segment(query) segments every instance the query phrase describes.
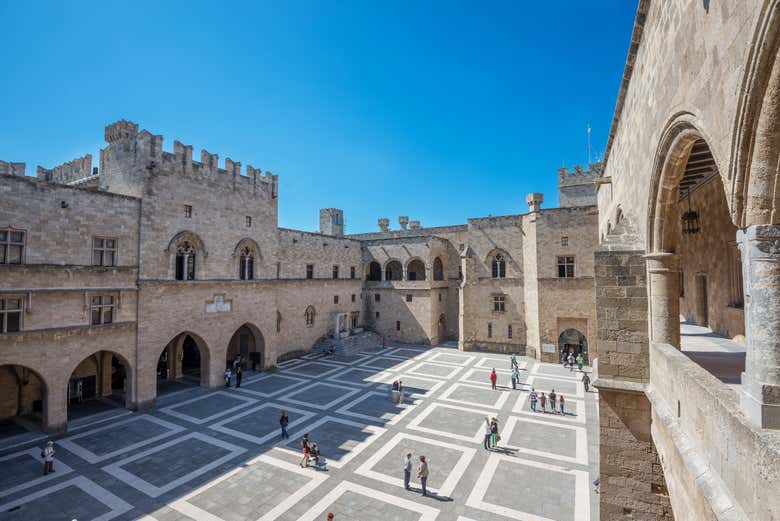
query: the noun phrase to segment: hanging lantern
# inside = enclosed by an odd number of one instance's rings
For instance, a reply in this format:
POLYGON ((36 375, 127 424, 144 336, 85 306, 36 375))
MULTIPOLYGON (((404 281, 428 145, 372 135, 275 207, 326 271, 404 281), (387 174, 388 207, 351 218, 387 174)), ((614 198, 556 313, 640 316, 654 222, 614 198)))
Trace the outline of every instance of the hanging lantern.
POLYGON ((688 198, 688 210, 682 214, 682 232, 686 234, 694 234, 700 231, 699 217, 698 212, 694 211, 691 207, 690 189, 688 189, 687 200, 688 198))

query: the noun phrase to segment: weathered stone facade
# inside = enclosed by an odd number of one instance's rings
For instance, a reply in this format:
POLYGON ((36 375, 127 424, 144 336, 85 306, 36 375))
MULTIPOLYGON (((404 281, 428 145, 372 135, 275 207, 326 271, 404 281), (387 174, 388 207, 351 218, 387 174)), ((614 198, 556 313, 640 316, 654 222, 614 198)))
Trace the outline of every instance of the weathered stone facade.
MULTIPOLYGON (((585 205, 541 210, 542 194, 533 194, 530 214, 470 219, 466 225, 425 229, 418 221, 400 217, 401 231, 390 231, 388 221, 380 219, 381 233, 345 236, 343 211, 332 208, 320 210, 320 232, 316 233, 278 228, 278 176, 226 159, 221 169, 217 155, 202 150, 199 161, 192 160, 192 148, 175 140, 172 153, 163 150, 163 138, 124 120, 105 127, 106 146, 100 153, 100 169, 92 169, 90 155, 50 169, 38 167, 36 179, 24 177, 24 164, 0 162, 0 229, 6 242, 11 232, 23 238, 21 259, 0 262, 0 297, 12 307, 21 302, 20 325, 0 334, 0 384, 4 385, 0 416, 38 415, 48 433, 66 429, 69 402, 96 396, 119 395, 130 409, 151 407, 161 383, 188 378, 208 387, 219 387, 227 363, 240 353, 261 370, 334 334, 336 315, 348 317, 349 328, 369 328, 390 341, 434 344, 457 338, 461 348, 519 352, 556 361, 560 332, 575 329, 586 339, 595 333, 592 250, 597 244, 595 198, 578 199, 585 205), (566 279, 558 277, 558 261, 567 256, 571 265, 566 279)), ((592 174, 559 177, 562 189, 592 174)))
POLYGON ((630 519, 729 520, 769 521, 780 518, 780 247, 780 226, 778 113, 780 86, 780 8, 778 1, 713 2, 640 0, 601 177, 597 181, 600 247, 596 254, 596 285, 598 348, 596 384, 600 392, 601 430, 601 515, 604 520, 630 519), (681 318, 714 331, 698 339, 700 358, 687 353, 681 334, 681 318), (701 344, 718 335, 731 339, 731 352, 702 352, 701 344), (740 360, 739 344, 746 346, 742 376, 722 373, 724 361, 740 360))

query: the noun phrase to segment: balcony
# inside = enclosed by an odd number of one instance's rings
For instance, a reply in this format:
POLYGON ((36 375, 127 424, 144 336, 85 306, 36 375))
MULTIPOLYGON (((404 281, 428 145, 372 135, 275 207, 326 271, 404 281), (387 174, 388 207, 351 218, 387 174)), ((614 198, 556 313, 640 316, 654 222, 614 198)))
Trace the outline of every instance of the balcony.
POLYGON ((695 325, 688 322, 681 322, 680 329, 680 335, 681 351, 690 359, 737 393, 741 384, 741 375, 745 368, 746 347, 718 334, 705 327, 695 325))

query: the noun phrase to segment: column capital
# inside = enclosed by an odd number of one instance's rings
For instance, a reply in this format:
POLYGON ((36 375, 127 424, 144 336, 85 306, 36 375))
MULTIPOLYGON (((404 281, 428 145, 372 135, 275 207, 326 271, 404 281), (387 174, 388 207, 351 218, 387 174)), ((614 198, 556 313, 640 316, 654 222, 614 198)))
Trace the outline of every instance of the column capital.
POLYGON ((753 225, 737 231, 737 238, 743 257, 746 256, 753 259, 775 259, 780 260, 780 225, 762 225, 753 225))
POLYGON ((649 273, 672 272, 679 272, 681 262, 680 255, 676 253, 664 252, 658 252, 647 254, 644 257, 646 261, 647 270, 649 273))

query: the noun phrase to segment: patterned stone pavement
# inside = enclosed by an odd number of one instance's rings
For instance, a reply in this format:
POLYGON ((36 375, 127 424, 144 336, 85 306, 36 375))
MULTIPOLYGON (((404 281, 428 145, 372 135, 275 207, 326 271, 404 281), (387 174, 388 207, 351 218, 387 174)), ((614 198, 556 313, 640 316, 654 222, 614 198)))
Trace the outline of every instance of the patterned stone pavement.
POLYGON ((0 521, 136 520, 151 521, 263 521, 324 520, 331 510, 337 521, 503 521, 598 521, 598 498, 590 485, 598 474, 598 418, 596 393, 585 393, 576 371, 519 357, 523 385, 511 390, 508 355, 460 352, 450 347, 398 346, 342 362, 305 357, 284 363, 281 369, 245 380, 241 389, 187 389, 160 399, 157 409, 79 426, 56 438, 57 472, 44 477, 39 456, 44 439, 0 451, 0 521), (425 455, 430 465, 429 497, 422 497, 413 474, 412 491, 403 490, 402 458, 408 452, 425 455), (566 398, 566 415, 531 412, 528 402, 529 385, 544 393, 554 388, 566 398), (327 463, 324 469, 300 468, 299 440, 304 431, 319 445, 327 463), (482 447, 484 416, 498 417, 502 438, 497 449, 487 451, 482 447), (407 403, 395 404, 389 399, 391 381, 404 380, 407 403), (290 414, 289 440, 281 440, 278 420, 282 409, 290 414), (491 390, 488 378, 492 366, 499 370, 498 390, 491 390))

